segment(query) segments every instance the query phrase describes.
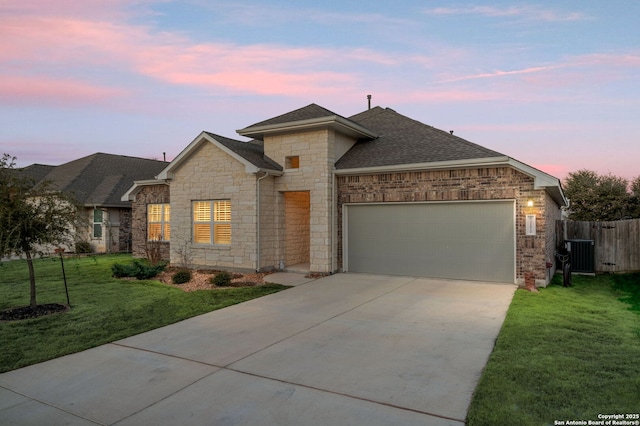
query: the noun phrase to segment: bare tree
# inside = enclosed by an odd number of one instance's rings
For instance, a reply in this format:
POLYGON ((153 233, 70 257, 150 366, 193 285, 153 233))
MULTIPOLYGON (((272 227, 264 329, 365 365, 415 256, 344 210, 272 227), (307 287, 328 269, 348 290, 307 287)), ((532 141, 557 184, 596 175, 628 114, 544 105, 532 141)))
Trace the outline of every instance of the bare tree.
POLYGON ((187 269, 193 266, 193 254, 191 250, 191 244, 190 240, 186 239, 175 238, 173 235, 171 244, 172 250, 178 259, 177 263, 180 268, 187 269))

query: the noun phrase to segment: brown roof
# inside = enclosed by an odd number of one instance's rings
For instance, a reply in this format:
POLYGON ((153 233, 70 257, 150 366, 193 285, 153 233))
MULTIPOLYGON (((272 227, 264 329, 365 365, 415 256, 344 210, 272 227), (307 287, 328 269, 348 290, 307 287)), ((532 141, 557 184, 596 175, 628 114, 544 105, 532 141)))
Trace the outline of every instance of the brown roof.
POLYGON ((338 117, 368 130, 378 137, 361 139, 335 164, 338 169, 360 168, 421 163, 500 157, 505 155, 468 141, 464 139, 402 115, 389 108, 376 107, 350 117, 346 118, 316 104, 311 104, 301 108, 257 123, 240 130, 241 134, 251 134, 251 129, 329 117, 338 117))
POLYGON ((376 107, 348 118, 366 128, 370 129, 380 136, 372 140, 359 140, 336 164, 336 168, 343 169, 449 161, 499 157, 504 155, 471 142, 447 132, 422 123, 400 114, 389 108, 376 107))
POLYGON ((250 128, 280 124, 298 121, 334 116, 339 116, 339 115, 314 103, 306 106, 284 114, 256 123, 245 128, 245 130, 250 128))
POLYGON ((132 186, 134 181, 152 178, 167 166, 168 162, 111 154, 97 153, 57 166, 46 166, 52 168, 36 181, 50 181, 54 188, 73 196, 83 205, 93 205, 105 207, 128 207, 131 203, 121 201, 120 197, 132 186))
POLYGON ((39 164, 33 164, 23 168, 15 169, 21 172, 23 176, 26 176, 36 182, 40 182, 55 166, 39 164))
POLYGON ((264 144, 262 141, 254 140, 248 142, 244 142, 228 138, 208 132, 204 132, 223 145, 242 157, 249 162, 259 168, 283 171, 283 167, 264 154, 264 144))

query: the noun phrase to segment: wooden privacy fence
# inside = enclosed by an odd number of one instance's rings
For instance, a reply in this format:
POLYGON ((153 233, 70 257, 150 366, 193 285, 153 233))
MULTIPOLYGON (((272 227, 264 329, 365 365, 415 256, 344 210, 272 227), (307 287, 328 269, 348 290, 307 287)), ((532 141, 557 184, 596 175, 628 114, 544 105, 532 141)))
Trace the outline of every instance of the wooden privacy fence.
POLYGON ((619 221, 603 222, 569 221, 557 220, 556 247, 562 247, 565 240, 594 240, 594 267, 596 273, 615 273, 640 271, 640 219, 632 219, 619 221))

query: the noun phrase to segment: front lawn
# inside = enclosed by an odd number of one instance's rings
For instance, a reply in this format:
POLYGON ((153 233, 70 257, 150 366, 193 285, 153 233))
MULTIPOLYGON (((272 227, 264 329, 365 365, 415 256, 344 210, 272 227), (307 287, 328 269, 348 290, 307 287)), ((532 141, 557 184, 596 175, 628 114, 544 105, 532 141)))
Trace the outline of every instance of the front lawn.
POLYGON ((468 425, 541 425, 572 424, 566 421, 599 421, 598 414, 629 414, 631 421, 638 421, 632 415, 640 412, 640 273, 627 275, 573 276, 573 288, 561 287, 561 278, 557 275, 550 286, 535 293, 517 290, 489 361, 474 394, 468 415, 468 425))
MULTIPOLYGON (((90 348, 140 333, 221 308, 282 290, 287 287, 273 284, 244 288, 231 288, 222 290, 186 292, 153 280, 123 280, 112 278, 111 265, 115 262, 131 262, 131 255, 101 255, 97 256, 65 258, 65 266, 72 309, 66 312, 33 319, 0 323, 0 373, 90 348)), ((0 262, 0 311, 29 304, 29 286, 27 264, 23 261, 0 262)), ((67 304, 59 257, 35 260, 38 304, 54 303, 67 304)))

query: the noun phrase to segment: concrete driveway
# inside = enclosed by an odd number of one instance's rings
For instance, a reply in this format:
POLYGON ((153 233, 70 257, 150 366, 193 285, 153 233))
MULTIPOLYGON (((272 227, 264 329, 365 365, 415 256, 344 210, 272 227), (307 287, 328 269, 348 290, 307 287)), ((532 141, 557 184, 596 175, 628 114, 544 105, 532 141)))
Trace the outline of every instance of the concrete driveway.
POLYGON ((361 274, 336 274, 277 293, 106 345, 0 375, 0 424, 5 425, 166 425, 463 425, 474 388, 489 357, 516 287, 512 285, 361 274))

